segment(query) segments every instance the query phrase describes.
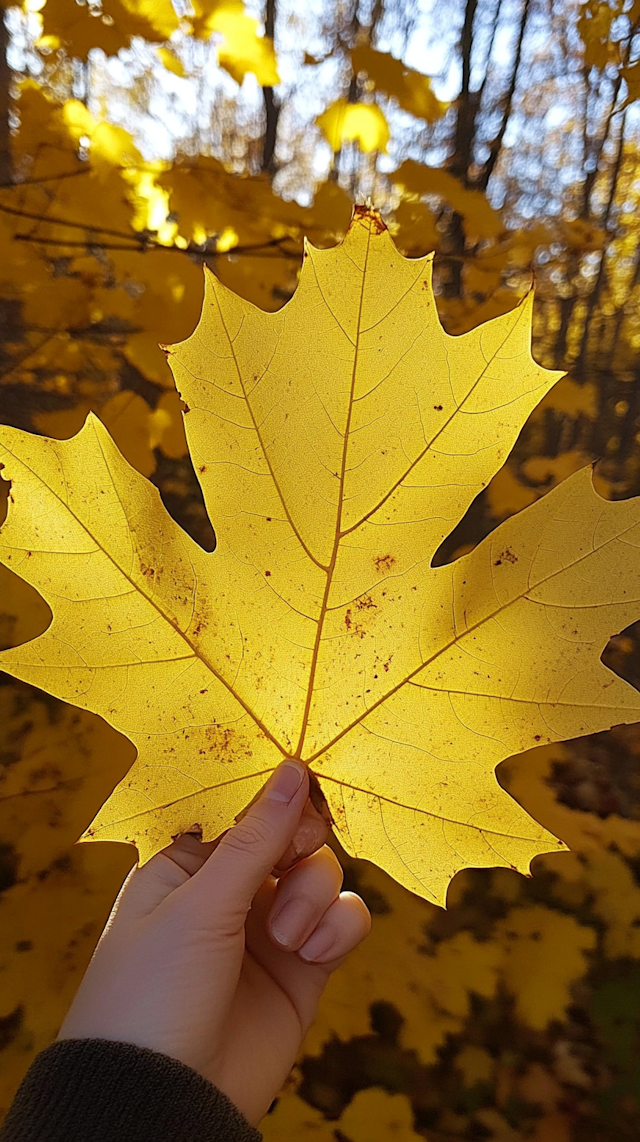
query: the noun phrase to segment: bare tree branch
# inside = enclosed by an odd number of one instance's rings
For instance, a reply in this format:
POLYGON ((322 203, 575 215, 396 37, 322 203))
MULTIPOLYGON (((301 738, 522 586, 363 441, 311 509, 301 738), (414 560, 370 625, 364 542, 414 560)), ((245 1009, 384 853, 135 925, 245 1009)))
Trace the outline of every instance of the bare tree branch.
POLYGON ((531 0, 524 0, 517 37, 517 43, 509 87, 504 100, 504 107, 500 127, 489 148, 489 155, 477 184, 480 189, 485 191, 499 157, 504 137, 511 114, 513 100, 516 89, 522 56, 522 47, 529 14, 531 0))

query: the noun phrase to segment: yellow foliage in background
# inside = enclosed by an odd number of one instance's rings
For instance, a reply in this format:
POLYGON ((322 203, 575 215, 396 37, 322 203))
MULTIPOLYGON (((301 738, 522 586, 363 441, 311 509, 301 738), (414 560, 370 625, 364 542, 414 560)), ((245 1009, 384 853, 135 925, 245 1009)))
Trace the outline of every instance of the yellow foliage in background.
POLYGON ((278 1102, 275 1108, 260 1126, 266 1142, 335 1142, 337 1129, 352 1142, 419 1142, 423 1136, 413 1130, 413 1116, 410 1104, 404 1095, 390 1094, 382 1089, 372 1088, 358 1093, 338 1120, 329 1124, 322 1114, 312 1108, 294 1094, 287 1095, 278 1102))
MULTIPOLYGON (((0 179, 0 298, 6 325, 0 367, 2 420, 64 442, 95 412, 133 468, 155 482, 172 514, 209 551, 215 544, 186 449, 181 401, 159 343, 183 341, 199 319, 203 264, 231 291, 271 314, 283 307, 299 283, 305 233, 320 250, 335 246, 347 230, 353 203, 373 195, 400 251, 414 259, 435 248, 437 307, 450 335, 513 311, 535 281, 534 345, 545 367, 571 369, 531 414, 507 462, 473 504, 442 559, 473 550, 497 523, 546 498, 561 481, 595 460, 594 486, 610 500, 638 491, 638 152, 625 130, 625 108, 639 96, 639 72, 626 30, 638 11, 596 0, 555 12, 554 37, 566 36, 568 72, 593 91, 599 82, 596 171, 571 183, 568 173, 589 131, 570 86, 526 85, 535 59, 547 68, 543 35, 526 38, 511 107, 528 127, 516 140, 500 131, 511 98, 498 73, 449 104, 438 99, 438 82, 404 64, 402 20, 387 40, 374 27, 332 31, 309 47, 300 36, 298 79, 332 51, 336 78, 304 125, 290 96, 291 54, 279 61, 272 41, 241 3, 200 0, 183 16, 166 0, 105 0, 99 8, 58 0, 28 0, 22 7, 3 1, 11 27, 31 28, 42 65, 36 80, 18 74, 11 105, 10 163, 0 179), (171 160, 149 160, 133 114, 121 115, 92 86, 103 73, 97 46, 110 58, 141 36, 152 49, 159 73, 176 86, 204 83, 202 69, 221 66, 244 90, 223 97, 210 135, 183 139, 171 160), (538 203, 545 178, 564 176, 557 213, 520 214, 517 163, 538 203), (254 121, 241 100, 262 87, 274 92, 278 144, 270 166, 260 158, 269 92, 254 121), (334 153, 329 177, 319 176, 309 148, 323 135, 334 153), (561 105, 569 116, 558 128, 545 123, 546 109, 561 105), (497 146, 497 164, 488 188, 482 164, 497 146), (606 91, 620 92, 610 114, 606 91), (467 162, 459 150, 468 131, 467 162)), ((268 1142, 439 1138, 486 1137, 511 1142, 572 1142, 576 1130, 637 1138, 639 1121, 632 1016, 640 1003, 640 905, 636 866, 640 855, 640 749, 634 728, 529 750, 500 764, 497 780, 535 821, 572 850, 535 857, 527 877, 508 868, 461 871, 450 884, 447 913, 411 895, 376 868, 341 855, 350 887, 363 892, 374 912, 373 935, 333 979, 290 1083, 262 1126, 268 1142)), ((73 845, 134 760, 129 744, 98 718, 6 677, 0 693, 3 732, 0 801, 2 1105, 6 1105, 35 1052, 52 1040, 132 857, 125 845, 73 845)), ((0 567, 0 637, 7 648, 40 636, 52 618, 47 604, 22 580, 0 567)), ((604 660, 632 683, 640 678, 634 628, 611 642, 604 660)), ((144 111, 152 73, 134 79, 126 99, 144 111)))
POLYGON ((351 53, 351 61, 354 72, 365 72, 380 92, 395 98, 402 109, 419 118, 423 118, 430 122, 435 121, 443 115, 447 105, 443 103, 434 95, 429 78, 411 69, 406 68, 401 61, 388 54, 377 51, 368 46, 361 46, 353 49, 351 53))

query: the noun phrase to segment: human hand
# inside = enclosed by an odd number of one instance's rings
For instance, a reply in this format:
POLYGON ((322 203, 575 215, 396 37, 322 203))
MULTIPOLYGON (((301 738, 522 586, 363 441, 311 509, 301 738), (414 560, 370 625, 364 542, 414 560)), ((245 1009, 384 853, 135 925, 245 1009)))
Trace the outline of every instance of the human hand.
POLYGON ((187 834, 132 872, 124 884, 58 1038, 100 1038, 147 1047, 182 1061, 220 1088, 255 1126, 264 1116, 290 1070, 330 974, 369 932, 371 920, 365 904, 355 893, 341 892, 342 871, 332 851, 324 844, 326 828, 308 802, 308 773, 304 767, 288 760, 277 768, 256 803, 218 842, 204 843, 187 834))

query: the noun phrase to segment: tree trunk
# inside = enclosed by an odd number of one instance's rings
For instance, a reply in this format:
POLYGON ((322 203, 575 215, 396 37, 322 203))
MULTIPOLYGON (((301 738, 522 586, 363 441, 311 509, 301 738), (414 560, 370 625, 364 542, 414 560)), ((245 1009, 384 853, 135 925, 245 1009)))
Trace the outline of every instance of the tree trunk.
POLYGON ((9 35, 4 12, 0 11, 0 185, 5 186, 11 184, 12 178, 9 116, 10 112, 10 94, 11 72, 8 64, 7 55, 9 43, 9 35))
MULTIPOLYGON (((479 0, 467 0, 460 44, 462 71, 461 90, 457 102, 457 115, 454 139, 454 151, 448 166, 449 171, 464 185, 468 186, 468 172, 472 157, 479 94, 470 92, 471 55, 473 43, 473 26, 479 0)), ((465 240, 462 215, 454 211, 451 215, 442 244, 441 253, 444 270, 441 283, 444 297, 458 298, 462 295, 465 240)))
MULTIPOLYGON (((276 101, 273 86, 264 86, 262 90, 265 110, 265 129, 262 162, 262 170, 267 172, 271 175, 275 174, 276 166, 275 152, 276 154, 277 129, 280 110, 280 104, 276 101)), ((275 33, 276 7, 276 0, 267 0, 265 19, 265 36, 273 42, 275 33)))

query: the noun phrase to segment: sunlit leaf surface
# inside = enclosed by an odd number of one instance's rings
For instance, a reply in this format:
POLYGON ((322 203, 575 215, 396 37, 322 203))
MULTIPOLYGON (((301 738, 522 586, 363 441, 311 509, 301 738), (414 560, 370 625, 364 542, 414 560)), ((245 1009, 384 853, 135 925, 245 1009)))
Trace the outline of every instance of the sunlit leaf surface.
POLYGON ((302 758, 348 852, 374 861, 415 892, 443 904, 450 878, 462 867, 504 865, 527 871, 533 855, 562 846, 499 787, 493 770, 499 761, 524 749, 639 719, 640 696, 599 661, 608 638, 640 614, 637 578, 640 502, 607 503, 594 492, 588 468, 578 472, 450 566, 430 566, 440 544, 504 461, 526 417, 559 376, 536 365, 530 354, 531 295, 508 314, 460 337, 447 336, 440 325, 431 288, 430 258, 407 260, 398 255, 378 214, 360 207, 344 244, 325 252, 308 247, 299 287, 291 302, 276 314, 259 311, 208 275, 202 319, 191 339, 168 349, 177 387, 185 406, 187 441, 217 538, 216 553, 206 554, 169 518, 154 488, 125 462, 102 424, 92 416, 77 437, 63 442, 3 429, 2 458, 13 487, 8 521, 0 536, 2 560, 41 591, 54 617, 45 635, 0 656, 6 671, 99 714, 136 744, 138 760, 87 830, 87 837, 133 842, 145 861, 175 834, 199 824, 206 838, 228 827, 284 756, 302 758))

